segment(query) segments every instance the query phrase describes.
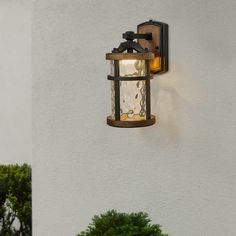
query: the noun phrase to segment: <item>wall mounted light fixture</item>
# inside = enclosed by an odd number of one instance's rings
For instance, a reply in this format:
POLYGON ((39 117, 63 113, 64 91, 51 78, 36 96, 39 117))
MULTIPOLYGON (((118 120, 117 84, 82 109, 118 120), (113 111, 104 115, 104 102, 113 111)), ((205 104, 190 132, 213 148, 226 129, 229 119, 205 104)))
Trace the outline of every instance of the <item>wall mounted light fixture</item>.
POLYGON ((150 79, 153 78, 153 74, 160 74, 168 71, 168 25, 164 23, 150 20, 150 21, 142 23, 137 26, 137 33, 130 31, 124 32, 123 37, 126 41, 121 43, 118 48, 114 48, 112 53, 106 53, 106 59, 111 61, 111 71, 108 80, 111 80, 111 88, 112 114, 107 117, 107 124, 111 126, 128 128, 133 127, 141 127, 153 125, 157 119, 151 113, 150 79))

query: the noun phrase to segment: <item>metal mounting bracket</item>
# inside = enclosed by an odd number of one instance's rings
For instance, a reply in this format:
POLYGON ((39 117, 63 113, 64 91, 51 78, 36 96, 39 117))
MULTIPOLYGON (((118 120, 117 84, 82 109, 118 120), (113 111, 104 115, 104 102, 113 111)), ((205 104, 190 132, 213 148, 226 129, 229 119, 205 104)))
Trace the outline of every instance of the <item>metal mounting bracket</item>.
POLYGON ((147 40, 145 37, 136 37, 138 38, 138 42, 143 48, 147 48, 148 50, 149 51, 154 53, 155 57, 151 62, 150 68, 152 73, 160 74, 168 71, 168 39, 168 24, 156 21, 151 20, 146 22, 142 23, 137 26, 137 35, 146 35, 151 33, 152 37, 147 40))

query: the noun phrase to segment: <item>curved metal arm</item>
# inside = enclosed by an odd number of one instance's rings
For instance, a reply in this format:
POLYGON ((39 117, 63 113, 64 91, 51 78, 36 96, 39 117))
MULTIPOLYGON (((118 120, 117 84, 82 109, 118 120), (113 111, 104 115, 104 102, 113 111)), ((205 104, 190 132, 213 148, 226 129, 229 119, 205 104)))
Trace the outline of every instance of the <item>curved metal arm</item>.
POLYGON ((117 53, 121 53, 127 50, 133 49, 134 50, 138 52, 147 52, 147 49, 145 49, 142 47, 141 46, 139 43, 131 41, 125 41, 127 42, 122 42, 119 46, 118 48, 114 48, 112 52, 117 53))

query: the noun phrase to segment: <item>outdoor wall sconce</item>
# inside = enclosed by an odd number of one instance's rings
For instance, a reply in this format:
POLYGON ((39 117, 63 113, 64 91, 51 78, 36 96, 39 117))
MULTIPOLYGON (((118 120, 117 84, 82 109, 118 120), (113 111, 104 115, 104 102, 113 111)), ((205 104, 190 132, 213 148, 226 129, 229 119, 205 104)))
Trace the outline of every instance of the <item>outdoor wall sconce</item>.
POLYGON ((156 119, 154 115, 151 114, 150 79, 153 78, 153 74, 160 74, 168 71, 168 25, 164 23, 150 20, 150 21, 142 23, 137 26, 137 33, 129 31, 123 34, 123 38, 127 40, 121 43, 118 48, 114 48, 112 53, 106 53, 106 59, 111 61, 111 71, 108 80, 111 80, 111 91, 112 111, 111 115, 107 117, 107 124, 111 126, 128 128, 133 127, 140 127, 149 126, 155 124, 156 119), (133 41, 137 38, 137 42, 133 41))

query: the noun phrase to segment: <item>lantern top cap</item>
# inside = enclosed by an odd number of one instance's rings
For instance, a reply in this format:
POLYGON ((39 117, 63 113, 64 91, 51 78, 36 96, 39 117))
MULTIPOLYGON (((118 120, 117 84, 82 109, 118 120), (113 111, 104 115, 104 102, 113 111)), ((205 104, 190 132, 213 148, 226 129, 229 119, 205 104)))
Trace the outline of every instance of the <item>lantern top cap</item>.
POLYGON ((154 53, 150 52, 147 52, 143 53, 107 53, 106 56, 106 60, 150 60, 154 58, 154 53))

